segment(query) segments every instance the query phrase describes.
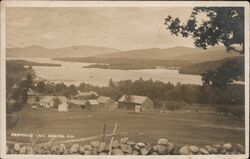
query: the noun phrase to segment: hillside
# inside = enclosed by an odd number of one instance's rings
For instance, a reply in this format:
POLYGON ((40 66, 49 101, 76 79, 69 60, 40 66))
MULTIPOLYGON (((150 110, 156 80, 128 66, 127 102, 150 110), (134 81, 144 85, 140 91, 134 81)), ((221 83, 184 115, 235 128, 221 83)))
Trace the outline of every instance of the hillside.
POLYGON ((51 58, 70 57, 85 57, 97 55, 110 53, 114 52, 118 52, 120 50, 110 48, 102 47, 98 47, 83 45, 81 46, 76 46, 61 48, 57 48, 53 49, 45 48, 38 46, 32 46, 21 48, 7 48, 7 57, 18 58, 23 58, 27 57, 34 58, 51 58))
POLYGON ((177 59, 178 56, 187 55, 200 54, 198 53, 204 52, 204 50, 195 48, 191 48, 179 46, 177 47, 170 48, 164 49, 155 48, 145 49, 133 50, 118 52, 108 54, 104 55, 98 55, 94 57, 103 58, 123 58, 140 59, 148 59, 173 60, 177 59))
POLYGON ((146 59, 167 60, 179 60, 197 62, 216 60, 222 59, 228 57, 241 56, 237 53, 227 53, 224 47, 216 47, 205 50, 197 48, 191 48, 179 46, 177 47, 162 49, 154 48, 150 49, 132 50, 113 53, 102 55, 98 55, 94 57, 101 58, 106 58, 104 59, 111 58, 121 58, 140 59, 146 59))
MULTIPOLYGON (((242 67, 243 70, 244 68, 244 56, 240 57, 233 57, 225 58, 221 60, 210 61, 198 63, 183 67, 179 70, 179 73, 185 74, 189 74, 200 75, 210 69, 213 70, 217 69, 220 65, 228 60, 232 60, 233 59, 237 60, 237 61, 242 67)), ((244 76, 243 74, 242 76, 244 76)))

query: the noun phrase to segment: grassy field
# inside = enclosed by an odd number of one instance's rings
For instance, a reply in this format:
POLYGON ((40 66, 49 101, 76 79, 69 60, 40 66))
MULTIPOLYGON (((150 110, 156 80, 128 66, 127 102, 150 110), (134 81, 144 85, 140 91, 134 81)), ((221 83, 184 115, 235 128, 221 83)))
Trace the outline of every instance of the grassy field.
MULTIPOLYGON (((192 144, 199 146, 210 144, 221 144, 229 142, 233 144, 238 143, 244 144, 244 121, 243 121, 231 116, 225 116, 216 114, 182 113, 173 112, 167 113, 147 112, 139 113, 119 111, 109 112, 87 112, 83 111, 73 112, 60 112, 53 110, 46 110, 24 110, 17 113, 19 120, 15 128, 7 130, 7 141, 18 141, 22 139, 9 135, 13 133, 55 134, 74 135, 74 139, 93 136, 102 134, 104 122, 106 125, 106 133, 111 133, 114 127, 116 121, 118 122, 117 133, 124 132, 128 132, 130 133, 123 136, 126 136, 131 140, 155 143, 158 138, 165 137, 177 145, 192 144)), ((123 137, 121 135, 115 138, 123 137)), ((106 138, 106 140, 110 140, 110 138, 106 138)))

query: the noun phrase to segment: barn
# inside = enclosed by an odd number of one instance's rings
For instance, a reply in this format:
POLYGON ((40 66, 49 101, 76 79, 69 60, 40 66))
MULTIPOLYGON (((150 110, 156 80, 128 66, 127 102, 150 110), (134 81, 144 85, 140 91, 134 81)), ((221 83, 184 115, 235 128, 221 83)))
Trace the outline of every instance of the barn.
POLYGON ((123 95, 118 101, 118 107, 119 109, 128 110, 132 110, 137 112, 148 111, 153 110, 153 102, 150 98, 145 96, 131 95, 123 95))
POLYGON ((69 102, 69 110, 73 111, 76 110, 76 111, 80 110, 84 110, 85 109, 85 105, 87 101, 88 100, 69 100, 68 104, 69 102))
POLYGON ((93 99, 89 99, 91 100, 87 100, 87 102, 85 104, 85 109, 89 111, 94 111, 98 110, 98 108, 99 104, 97 100, 93 99))
POLYGON ((108 110, 108 111, 116 109, 115 108, 115 102, 112 98, 103 96, 99 96, 101 97, 97 98, 97 101, 99 104, 98 110, 108 110))

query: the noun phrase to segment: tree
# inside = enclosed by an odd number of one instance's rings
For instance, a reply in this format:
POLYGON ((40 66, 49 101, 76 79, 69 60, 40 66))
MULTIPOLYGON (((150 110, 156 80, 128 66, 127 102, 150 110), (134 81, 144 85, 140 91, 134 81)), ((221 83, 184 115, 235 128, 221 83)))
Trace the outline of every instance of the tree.
POLYGON ((234 80, 238 80, 240 76, 242 76, 244 73, 244 67, 235 60, 229 60, 225 62, 219 67, 215 70, 208 70, 206 73, 202 74, 202 77, 203 85, 209 85, 213 87, 220 88, 225 88, 227 84, 233 83, 234 80))
POLYGON ((125 100, 127 103, 129 107, 129 110, 132 110, 132 108, 134 100, 132 96, 130 95, 125 95, 125 100))
POLYGON ((41 81, 39 81, 36 86, 35 89, 37 92, 44 94, 46 91, 46 86, 45 82, 41 81))
POLYGON ((110 88, 114 88, 115 87, 115 83, 112 79, 112 77, 109 81, 109 86, 110 88))
POLYGON ((54 109, 58 109, 58 106, 62 103, 58 97, 54 97, 56 98, 53 98, 54 103, 53 107, 54 109))
POLYGON ((165 23, 167 30, 170 30, 171 34, 176 36, 181 35, 184 37, 191 37, 194 41, 194 46, 205 49, 209 46, 213 46, 223 44, 228 52, 232 50, 240 53, 244 54, 244 7, 195 7, 186 23, 181 24, 180 18, 173 18, 169 15, 165 20, 165 23), (204 20, 200 23, 198 20, 202 13, 205 13, 208 19, 209 20, 204 20), (240 45, 240 50, 235 47, 235 45, 240 45))

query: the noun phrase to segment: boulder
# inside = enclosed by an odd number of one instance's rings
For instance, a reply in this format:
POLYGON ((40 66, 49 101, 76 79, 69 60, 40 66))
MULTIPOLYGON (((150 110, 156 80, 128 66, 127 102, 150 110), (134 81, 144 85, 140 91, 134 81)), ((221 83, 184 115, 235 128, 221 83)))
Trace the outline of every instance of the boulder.
POLYGON ((33 148, 29 146, 25 147, 27 148, 26 151, 27 154, 35 154, 35 152, 33 148))
POLYGON ((122 138, 120 140, 121 145, 122 144, 126 144, 128 142, 128 138, 126 137, 122 138))
POLYGON ((180 155, 189 155, 190 153, 189 145, 188 147, 187 145, 182 147, 181 147, 179 151, 180 155))
POLYGON ((237 151, 241 153, 241 154, 245 154, 245 150, 244 146, 240 144, 236 144, 235 149, 237 151))
POLYGON ((91 151, 93 149, 91 145, 84 145, 85 150, 87 150, 91 151))
POLYGON ((112 151, 112 155, 124 155, 123 151, 119 149, 113 149, 112 151))
POLYGON ((218 151, 223 147, 221 145, 217 144, 212 147, 218 150, 218 151))
POLYGON ((140 149, 140 153, 141 155, 145 155, 149 154, 149 150, 145 147, 144 147, 140 149))
POLYGON ((96 147, 95 146, 92 150, 92 155, 97 155, 98 153, 98 151, 96 147))
POLYGON ((157 152, 153 151, 150 155, 159 155, 157 152))
POLYGON ((62 155, 66 149, 66 146, 64 144, 60 144, 59 147, 59 151, 62 155))
POLYGON ((144 147, 146 146, 143 142, 139 142, 135 144, 137 145, 135 146, 141 147, 139 148, 144 147))
POLYGON ((157 152, 161 155, 165 155, 167 153, 167 149, 166 146, 161 145, 157 145, 157 152))
POLYGON ((99 141, 91 141, 90 144, 92 147, 99 147, 100 144, 99 141))
POLYGON ((22 154, 26 154, 27 147, 26 146, 22 146, 24 147, 21 147, 19 153, 22 154))
POLYGON ((231 143, 227 143, 222 146, 228 151, 232 151, 233 149, 233 147, 231 143))
POLYGON ((116 149, 117 148, 119 148, 120 144, 121 143, 117 140, 114 140, 112 144, 112 147, 116 149))
POLYGON ((179 155, 179 148, 175 146, 174 147, 170 152, 171 155, 179 155))
POLYGON ((84 146, 80 146, 79 152, 80 154, 84 154, 85 152, 85 147, 84 146))
POLYGON ((167 149, 168 154, 169 153, 173 150, 174 146, 174 144, 170 142, 169 141, 166 147, 167 149))
POLYGON ((162 145, 167 146, 168 142, 168 140, 164 138, 162 138, 158 140, 158 145, 162 145))
POLYGON ((108 152, 109 152, 111 146, 110 145, 109 143, 106 147, 105 151, 108 152))
POLYGON ((205 148, 208 152, 212 151, 212 147, 210 145, 206 145, 205 148))
POLYGON ((78 153, 80 149, 80 146, 77 144, 73 144, 70 148, 70 152, 71 154, 78 153))
POLYGON ((99 153, 105 151, 106 149, 106 143, 105 142, 101 142, 98 148, 98 151, 99 153))
POLYGON ((219 152, 221 154, 226 154, 227 150, 223 147, 222 147, 219 152))
POLYGON ((15 151, 19 152, 21 148, 20 144, 18 143, 14 144, 14 147, 13 147, 15 151))
POLYGON ((157 152, 157 149, 158 145, 154 145, 153 147, 153 151, 157 152))
MULTIPOLYGON (((52 145, 51 152, 53 154, 60 154, 59 147, 58 145, 52 145)), ((39 153, 38 152, 38 154, 39 154, 39 153)))
POLYGON ((129 145, 121 144, 121 150, 126 153, 131 154, 132 152, 132 147, 129 145))
POLYGON ((200 153, 204 155, 208 155, 209 153, 206 149, 202 148, 200 148, 200 153))
POLYGON ((132 155, 139 155, 139 152, 137 150, 133 150, 132 153, 132 155))
POLYGON ((211 154, 218 154, 219 152, 217 149, 213 148, 208 152, 211 154))
POLYGON ((139 151, 141 147, 137 146, 139 145, 134 145, 133 149, 138 150, 139 151))
POLYGON ((85 150, 84 155, 92 155, 92 152, 89 150, 85 150))
POLYGON ((192 145, 190 146, 189 147, 190 151, 195 154, 197 154, 200 150, 200 148, 196 146, 192 145))
POLYGON ((150 154, 151 153, 154 151, 153 146, 149 143, 147 143, 146 147, 150 154))
POLYGON ((127 145, 134 146, 136 143, 133 141, 127 141, 127 145))

